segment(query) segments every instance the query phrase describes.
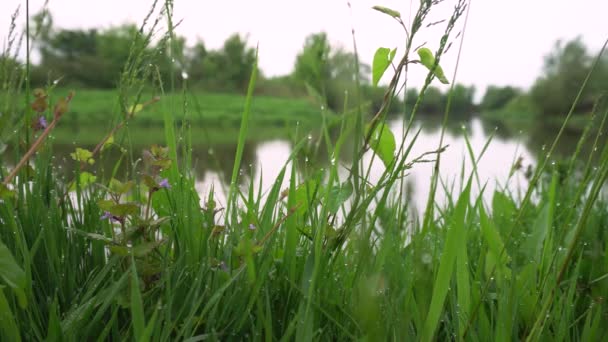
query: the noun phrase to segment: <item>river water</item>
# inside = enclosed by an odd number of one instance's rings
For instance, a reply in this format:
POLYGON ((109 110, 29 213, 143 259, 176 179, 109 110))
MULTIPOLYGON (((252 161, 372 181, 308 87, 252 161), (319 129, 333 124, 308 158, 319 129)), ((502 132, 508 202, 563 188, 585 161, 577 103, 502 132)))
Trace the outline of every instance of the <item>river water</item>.
MULTIPOLYGON (((523 125, 519 127, 508 126, 474 117, 451 120, 446 127, 443 143, 448 148, 441 154, 440 173, 442 181, 436 199, 439 204, 443 203, 445 196, 444 188, 458 195, 461 185, 461 175, 468 177, 474 169, 465 140, 466 134, 476 160, 490 138, 491 140, 483 155, 476 163, 478 176, 473 183, 474 193, 479 193, 480 186, 485 187, 484 196, 488 200, 496 187, 507 187, 514 192, 525 190, 527 183, 525 172, 528 167, 535 167, 538 154, 543 155, 555 136, 557 129, 540 123, 523 125), (521 169, 512 174, 512 165, 521 164, 521 169)), ((192 128, 192 136, 198 138, 210 130, 216 133, 226 131, 226 137, 220 141, 213 139, 192 139, 192 164, 197 181, 196 186, 203 200, 213 188, 218 203, 224 203, 225 191, 232 172, 234 156, 236 151, 236 129, 221 127, 192 128)), ((292 152, 293 141, 286 132, 280 134, 281 130, 252 126, 250 132, 255 138, 247 141, 243 155, 241 187, 245 192, 251 180, 257 185, 261 181, 262 191, 268 191, 292 152)), ((410 161, 426 152, 437 150, 442 132, 440 117, 419 116, 404 143, 409 144, 416 131, 421 130, 406 160, 410 161)), ((419 211, 426 206, 434 163, 419 163, 409 170, 404 182, 405 190, 411 207, 419 211)), ((68 155, 77 147, 90 148, 94 147, 79 142, 79 137, 87 134, 87 127, 80 127, 77 131, 70 132, 70 138, 56 139, 53 149, 58 169, 68 172, 74 168, 74 163, 68 155)), ((132 127, 142 137, 128 142, 133 148, 133 158, 137 159, 139 153, 154 143, 163 144, 162 128, 144 127, 132 127)), ((556 155, 568 156, 573 150, 580 135, 579 131, 567 131, 557 148, 556 155)), ((394 134, 399 147, 403 136, 403 120, 396 118, 389 120, 389 126, 394 134)), ((107 158, 100 161, 91 169, 98 173, 103 172, 108 175, 117 158, 107 158)), ((376 182, 384 170, 384 164, 376 157, 371 169, 370 182, 376 182)), ((341 156, 336 161, 340 166, 340 178, 346 178, 347 168, 351 162, 348 157, 341 156)), ((364 165, 372 158, 372 151, 364 154, 364 165)), ((320 162, 318 167, 326 167, 331 159, 325 154, 325 164, 320 162)), ((320 135, 312 133, 311 140, 316 141, 320 135)), ((347 143, 343 150, 353 149, 347 143)), ((434 155, 430 155, 425 159, 435 159, 434 155)), ((57 134, 65 136, 66 132, 57 134)))

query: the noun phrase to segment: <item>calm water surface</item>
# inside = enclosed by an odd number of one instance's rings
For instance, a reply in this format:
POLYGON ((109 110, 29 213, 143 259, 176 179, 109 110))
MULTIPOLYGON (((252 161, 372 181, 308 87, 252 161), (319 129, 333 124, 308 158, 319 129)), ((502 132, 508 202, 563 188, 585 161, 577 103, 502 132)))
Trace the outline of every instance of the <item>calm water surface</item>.
MULTIPOLYGON (((475 117, 462 120, 455 120, 449 123, 444 136, 443 146, 449 146, 441 155, 440 173, 442 182, 436 201, 441 204, 445 199, 443 187, 458 193, 461 186, 461 176, 464 170, 465 182, 473 167, 464 137, 467 136, 477 159, 488 141, 492 137, 487 149, 476 165, 480 183, 474 182, 474 192, 479 193, 479 184, 485 188, 484 197, 488 200, 496 187, 506 187, 515 192, 523 190, 527 184, 524 172, 528 165, 535 166, 537 156, 543 153, 554 137, 558 129, 539 124, 525 126, 520 129, 504 126, 475 117), (523 168, 510 177, 512 165, 520 158, 523 168)), ((216 199, 221 203, 225 202, 226 182, 230 179, 236 150, 236 130, 218 127, 201 129, 193 126, 192 135, 202 135, 210 130, 225 131, 228 137, 219 141, 215 140, 195 139, 192 152, 194 170, 197 180, 196 187, 204 201, 210 190, 214 191, 216 199)), ((245 192, 253 179, 257 193, 261 179, 262 192, 268 191, 291 154, 293 144, 287 133, 273 128, 268 135, 264 136, 265 128, 253 128, 252 135, 256 138, 247 142, 243 155, 241 187, 245 192)), ((405 143, 409 144, 415 132, 420 129, 420 133, 407 159, 410 161, 424 153, 437 150, 441 136, 440 117, 423 117, 414 123, 405 143)), ((420 210, 427 201, 434 163, 419 163, 410 169, 404 183, 404 193, 408 196, 411 207, 420 210)), ((55 160, 61 169, 69 171, 75 164, 68 156, 77 147, 93 148, 79 142, 78 136, 87 133, 87 128, 82 127, 72 133, 74 138, 72 143, 61 143, 59 138, 54 145, 55 160)), ((558 148, 556 155, 567 155, 573 151, 581 132, 567 132, 558 148)), ((384 170, 384 166, 378 158, 374 158, 369 181, 375 184, 384 170)), ((403 136, 403 122, 399 119, 393 119, 389 123, 399 146, 403 136)), ((162 144, 162 128, 141 127, 136 129, 148 136, 158 136, 156 143, 162 144)), ((109 174, 116 159, 109 158, 98 162, 102 167, 96 171, 109 174)), ((348 173, 344 166, 350 165, 351 159, 342 156, 337 162, 340 166, 340 178, 345 179, 348 173)), ((138 140, 132 140, 134 158, 138 158, 137 154, 149 147, 152 142, 138 144, 138 140)), ((372 159, 372 153, 368 152, 363 156, 366 164, 372 159)), ((310 138, 313 144, 319 137, 313 133, 310 138)), ((344 145, 343 151, 352 151, 352 146, 344 145)), ((329 157, 325 155, 320 158, 329 161, 329 157)), ((435 159, 434 155, 430 155, 425 159, 435 159)), ((328 167, 321 162, 317 167, 328 167)), ((288 166, 286 175, 291 174, 288 166)), ((287 187, 287 179, 283 187, 287 187)))

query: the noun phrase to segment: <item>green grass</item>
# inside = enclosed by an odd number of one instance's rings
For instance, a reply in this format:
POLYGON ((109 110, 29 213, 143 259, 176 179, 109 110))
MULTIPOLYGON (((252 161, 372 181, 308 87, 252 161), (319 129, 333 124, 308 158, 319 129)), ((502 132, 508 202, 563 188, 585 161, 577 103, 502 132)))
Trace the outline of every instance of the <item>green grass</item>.
MULTIPOLYGON (((227 126, 239 126, 243 107, 245 100, 245 95, 210 93, 194 90, 189 90, 184 94, 191 108, 187 119, 194 124, 199 123, 220 123, 227 126)), ((257 124, 283 125, 287 123, 319 121, 321 117, 320 108, 305 98, 285 98, 265 96, 254 97, 252 105, 252 116, 257 124)), ((100 123, 106 123, 118 114, 123 114, 117 101, 118 92, 111 90, 97 90, 84 89, 77 90, 70 110, 64 118, 67 124, 94 125, 100 123)), ((163 125, 163 115, 166 109, 162 102, 172 103, 179 102, 185 97, 183 93, 176 92, 160 95, 160 102, 151 105, 136 115, 136 122, 146 125, 163 125)), ((174 118, 178 122, 186 118, 186 113, 178 108, 170 111, 174 118)), ((158 94, 144 93, 140 96, 142 103, 151 99, 158 94)), ((59 96, 65 96, 67 89, 55 89, 53 93, 59 96)))
MULTIPOLYGON (((48 140, 33 159, 34 173, 27 166, 0 188, 0 339, 5 340, 136 340, 140 341, 261 340, 392 340, 399 341, 422 340, 497 341, 526 340, 596 341, 608 338, 605 327, 608 322, 605 297, 608 292, 608 200, 603 190, 608 173, 608 146, 598 143, 605 126, 605 112, 596 133, 582 136, 595 146, 584 156, 579 147, 564 165, 550 164, 554 146, 549 147, 522 195, 500 186, 486 203, 483 194, 487 180, 477 178, 476 166, 485 151, 468 147, 474 169, 462 170, 460 187, 448 187, 433 173, 437 186, 430 189, 432 198, 447 197, 445 206, 431 202, 420 217, 410 211, 402 183, 409 169, 425 159, 436 159, 443 147, 422 157, 409 155, 410 147, 416 143, 417 131, 388 145, 389 133, 371 131, 369 143, 386 169, 375 183, 368 180, 371 164, 363 162, 366 117, 361 112, 341 116, 339 135, 331 134, 325 124, 330 114, 322 113, 322 137, 309 140, 304 128, 293 137, 293 153, 270 189, 259 189, 253 181, 246 192, 238 188, 240 158, 256 117, 256 99, 249 94, 242 102, 238 145, 227 203, 218 203, 211 193, 201 195, 195 190, 189 150, 194 139, 188 125, 176 126, 177 119, 196 112, 189 94, 166 96, 157 105, 168 148, 151 147, 144 155, 131 148, 120 162, 132 171, 119 180, 99 174, 92 180, 97 167, 83 151, 78 157, 79 172, 73 182, 56 169, 48 140), (329 164, 325 170, 299 166, 302 154, 324 147, 329 164), (335 158, 341 155, 344 142, 355 142, 349 177, 340 179, 335 158)), ((140 78, 126 72, 115 99, 108 98, 109 106, 139 89, 140 78)), ((433 2, 424 2, 412 22, 423 23, 433 2)), ((463 10, 464 2, 457 2, 456 13, 447 23, 446 36, 463 10)), ((124 70, 146 68, 146 59, 133 58, 124 70)), ((66 116, 88 105, 74 101, 66 116)), ((120 111, 109 111, 110 121, 119 122, 120 111)), ((8 95, 20 96, 18 87, 4 90, 8 95)), ((9 174, 8 165, 0 164, 0 177, 9 174)), ((27 142, 13 145, 21 156, 27 142)), ((412 39, 420 25, 411 27, 407 35, 412 39)), ((447 38, 435 55, 438 64, 447 38)), ((170 20, 172 7, 170 1, 164 5, 170 20)), ((423 90, 432 82, 432 69, 423 90)))

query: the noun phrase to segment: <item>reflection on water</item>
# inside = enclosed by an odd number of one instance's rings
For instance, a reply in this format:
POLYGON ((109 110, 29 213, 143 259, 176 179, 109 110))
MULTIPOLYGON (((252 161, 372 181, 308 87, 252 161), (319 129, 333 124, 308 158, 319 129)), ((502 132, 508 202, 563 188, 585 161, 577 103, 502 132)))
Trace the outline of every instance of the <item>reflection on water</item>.
MULTIPOLYGON (((441 155, 440 173, 442 181, 439 185, 437 201, 442 204, 444 191, 458 193, 462 185, 461 176, 467 177, 474 170, 464 137, 466 133, 477 164, 478 178, 474 179, 474 191, 478 193, 480 187, 485 187, 485 199, 489 198, 496 187, 507 186, 512 190, 522 189, 526 182, 523 172, 517 172, 510 178, 511 167, 521 156, 524 168, 535 163, 537 155, 547 153, 543 146, 549 146, 558 130, 541 123, 519 128, 477 118, 448 121, 443 144, 449 148, 441 155), (492 136, 492 140, 480 159, 480 154, 492 136)), ((243 153, 240 185, 245 193, 253 179, 256 194, 261 180, 262 192, 268 191, 288 159, 292 149, 292 143, 284 132, 279 133, 276 128, 266 135, 253 131, 255 137, 246 143, 243 153)), ((226 136, 219 142, 193 143, 192 163, 197 182, 196 186, 203 201, 212 189, 218 202, 224 203, 226 188, 232 173, 237 137, 232 143, 226 136)), ((410 161, 426 152, 438 149, 441 132, 441 117, 419 115, 405 141, 407 147, 415 132, 421 131, 408 157, 410 161)), ((434 163, 419 163, 410 169, 404 183, 404 192, 411 201, 411 206, 420 210, 426 205, 434 163)), ((77 165, 68 156, 77 146, 92 149, 93 146, 54 143, 53 152, 63 171, 72 172, 77 165)), ((557 147, 556 155, 566 156, 573 152, 580 135, 579 131, 567 131, 557 147)), ((117 148, 98 161, 97 176, 109 178, 113 167, 121 154, 117 148)), ((389 123, 399 146, 403 135, 403 122, 399 119, 394 119, 389 123)), ((376 182, 384 170, 382 162, 375 158, 371 168, 370 181, 376 182)), ((125 155, 126 160, 136 160, 150 144, 140 145, 133 141, 133 155, 125 155)), ((329 158, 325 148, 321 146, 318 150, 321 162, 310 160, 308 166, 321 167, 329 158)), ((343 146, 344 155, 337 161, 341 165, 349 165, 353 146, 343 146)), ((118 173, 122 176, 134 173, 124 161, 118 173)), ((368 152, 363 156, 366 164, 372 159, 372 152, 368 152)), ((283 188, 287 186, 287 180, 291 171, 288 166, 283 188)), ((345 178, 348 170, 341 168, 340 177, 345 178)), ((320 134, 313 132, 314 142, 320 134)), ((193 135, 200 134, 193 128, 193 135)), ((298 166, 303 168, 304 162, 300 162, 298 166)), ((433 154, 426 159, 435 159, 433 154)))

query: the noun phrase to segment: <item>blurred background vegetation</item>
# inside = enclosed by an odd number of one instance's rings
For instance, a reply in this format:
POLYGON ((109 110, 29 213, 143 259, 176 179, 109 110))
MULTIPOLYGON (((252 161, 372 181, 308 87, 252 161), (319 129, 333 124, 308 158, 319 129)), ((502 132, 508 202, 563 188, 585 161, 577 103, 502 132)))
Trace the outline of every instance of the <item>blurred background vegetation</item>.
MULTIPOLYGON (((33 47, 38 53, 39 59, 30 71, 32 86, 42 86, 54 84, 81 89, 113 89, 117 86, 124 66, 128 60, 134 39, 143 36, 135 24, 127 24, 101 29, 63 29, 54 25, 52 15, 45 11, 32 16, 32 25, 36 33, 33 37, 33 47)), ((528 91, 507 85, 491 85, 480 93, 472 86, 457 84, 452 89, 451 112, 458 116, 465 117, 477 114, 502 121, 526 121, 544 119, 562 122, 594 62, 594 51, 589 51, 580 38, 565 42, 557 41, 545 58, 543 70, 528 91)), ((262 73, 255 90, 256 94, 275 97, 309 99, 338 113, 360 102, 366 104, 371 114, 380 108, 386 87, 373 87, 370 80, 371 67, 359 61, 358 78, 356 56, 342 47, 332 46, 326 32, 312 33, 305 40, 290 74, 268 78, 262 73), (361 91, 356 91, 358 80, 361 91)), ((185 38, 176 36, 169 47, 165 38, 148 46, 157 73, 151 76, 161 83, 182 82, 187 81, 190 89, 213 93, 243 94, 255 59, 255 48, 244 35, 232 34, 219 49, 208 49, 202 39, 192 46, 187 46, 185 38)), ((574 111, 579 116, 590 113, 596 105, 600 109, 607 107, 603 97, 608 86, 608 57, 604 56, 599 61, 574 111)), ((440 89, 432 86, 426 92, 419 111, 427 115, 441 114, 447 105, 449 88, 440 89)), ((410 88, 393 100, 392 112, 403 112, 412 107, 418 96, 418 89, 410 88)), ((5 84, 14 70, 23 68, 24 62, 4 53, 0 60, 0 79, 5 84)))

